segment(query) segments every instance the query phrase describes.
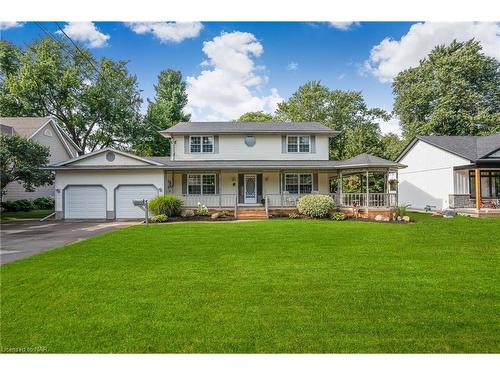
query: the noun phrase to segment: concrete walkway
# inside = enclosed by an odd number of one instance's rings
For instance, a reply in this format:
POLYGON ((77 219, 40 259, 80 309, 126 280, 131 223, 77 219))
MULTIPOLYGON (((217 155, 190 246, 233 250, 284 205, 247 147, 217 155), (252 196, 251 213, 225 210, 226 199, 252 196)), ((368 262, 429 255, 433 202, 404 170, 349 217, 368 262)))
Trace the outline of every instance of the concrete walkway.
POLYGON ((118 229, 137 224, 137 221, 128 221, 124 222, 114 221, 110 222, 98 221, 53 221, 41 222, 38 219, 34 220, 15 220, 6 222, 0 224, 0 264, 10 263, 16 260, 28 257, 51 249, 82 240, 118 229))

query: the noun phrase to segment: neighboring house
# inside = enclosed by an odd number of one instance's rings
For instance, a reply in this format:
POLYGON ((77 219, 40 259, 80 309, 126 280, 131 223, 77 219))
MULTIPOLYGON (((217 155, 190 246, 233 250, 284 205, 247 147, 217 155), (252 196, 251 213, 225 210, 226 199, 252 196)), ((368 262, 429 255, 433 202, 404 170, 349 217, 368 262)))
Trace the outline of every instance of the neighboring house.
MULTIPOLYGON (((50 151, 49 164, 52 164, 67 160, 78 156, 79 148, 55 121, 52 117, 0 117, 0 132, 9 136, 14 135, 19 135, 23 137, 37 142, 42 145, 49 147, 50 151)), ((32 192, 27 192, 19 182, 14 182, 7 185, 6 194, 3 198, 4 201, 23 199, 32 199, 40 197, 52 196, 53 198, 55 193, 53 185, 42 186, 37 188, 32 192)))
POLYGON ((412 208, 422 209, 429 206, 435 209, 453 208, 460 209, 490 209, 498 205, 500 196, 500 133, 488 136, 423 136, 415 138, 396 159, 408 167, 399 173, 399 202, 411 204, 412 208))
POLYGON ((223 209, 240 213, 245 210, 259 211, 262 215, 294 208, 299 197, 306 194, 319 193, 333 195, 339 207, 360 206, 367 216, 381 211, 389 216, 397 202, 396 191, 391 191, 387 180, 403 165, 377 157, 364 154, 348 160, 338 161, 329 160, 329 141, 339 133, 315 122, 290 123, 197 122, 187 122, 178 124, 160 133, 171 141, 171 157, 141 157, 108 148, 51 166, 56 172, 56 210, 58 218, 105 218, 110 219, 139 218, 144 216, 144 212, 132 204, 134 199, 150 199, 159 194, 172 194, 183 198, 184 208, 194 208, 200 203, 214 210, 223 209), (348 193, 342 190, 346 181, 350 181, 348 193))

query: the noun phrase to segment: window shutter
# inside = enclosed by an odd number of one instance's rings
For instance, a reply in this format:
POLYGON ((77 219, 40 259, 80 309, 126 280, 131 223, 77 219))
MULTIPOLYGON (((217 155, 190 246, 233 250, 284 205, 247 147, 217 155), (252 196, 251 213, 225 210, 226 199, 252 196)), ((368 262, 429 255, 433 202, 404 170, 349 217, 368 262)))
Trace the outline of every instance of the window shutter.
POLYGON ((187 174, 182 174, 182 194, 187 194, 187 174))
POLYGON ((282 173, 281 176, 281 180, 280 193, 284 193, 282 192, 286 191, 285 182, 285 173, 282 173))
POLYGON ((263 175, 261 174, 257 174, 257 203, 260 203, 263 198, 263 175))
POLYGON ((311 148, 311 153, 316 153, 316 147, 315 136, 313 135, 314 136, 310 136, 311 148))
POLYGON ((214 153, 217 154, 219 153, 219 136, 215 135, 217 136, 214 136, 214 153))
POLYGON ((238 193, 239 191, 238 199, 239 203, 244 203, 244 176, 243 174, 239 174, 238 177, 238 187, 239 185, 238 193))
POLYGON ((189 143, 189 136, 184 136, 184 153, 187 154, 190 152, 189 143))
POLYGON ((318 191, 318 173, 313 173, 313 191, 318 191))
POLYGON ((215 193, 218 194, 219 194, 220 185, 221 179, 221 174, 219 173, 217 173, 215 177, 216 178, 216 182, 215 193))
POLYGON ((286 135, 284 135, 281 137, 282 149, 282 153, 287 153, 287 151, 286 146, 287 148, 286 139, 286 135))

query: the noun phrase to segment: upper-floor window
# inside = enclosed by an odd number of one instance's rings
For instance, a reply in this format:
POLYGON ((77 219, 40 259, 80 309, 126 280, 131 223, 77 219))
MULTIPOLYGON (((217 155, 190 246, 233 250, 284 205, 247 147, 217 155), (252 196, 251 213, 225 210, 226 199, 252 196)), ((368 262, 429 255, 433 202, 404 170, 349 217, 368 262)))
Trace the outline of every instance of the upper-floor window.
POLYGON ((309 153, 310 151, 310 136, 305 136, 299 135, 301 136, 288 136, 287 139, 287 152, 292 153, 309 153))
POLYGON ((190 152, 193 153, 213 153, 214 149, 214 137, 212 136, 191 136, 190 139, 190 152))

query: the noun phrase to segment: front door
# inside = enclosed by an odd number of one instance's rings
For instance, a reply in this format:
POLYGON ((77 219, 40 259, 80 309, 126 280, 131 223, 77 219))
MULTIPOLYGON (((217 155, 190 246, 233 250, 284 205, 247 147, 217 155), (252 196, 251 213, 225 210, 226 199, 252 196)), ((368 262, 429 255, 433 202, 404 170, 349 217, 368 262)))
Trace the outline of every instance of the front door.
POLYGON ((244 177, 244 203, 246 204, 257 203, 257 175, 255 174, 245 174, 244 177))

